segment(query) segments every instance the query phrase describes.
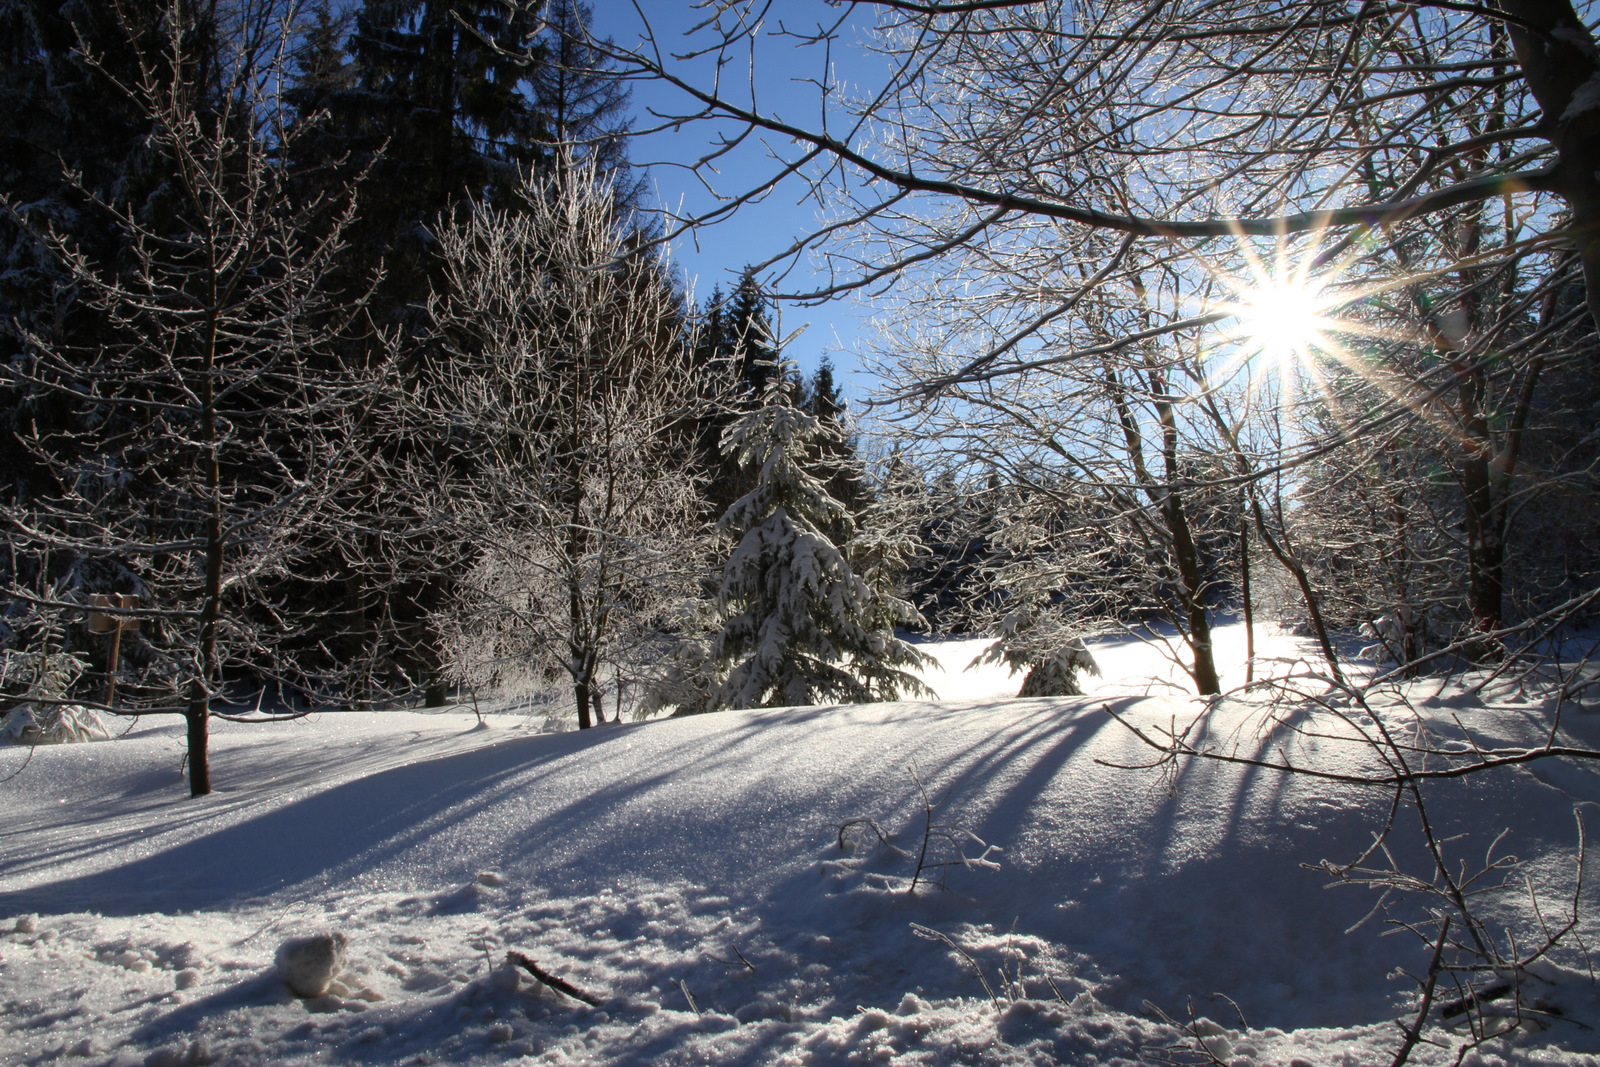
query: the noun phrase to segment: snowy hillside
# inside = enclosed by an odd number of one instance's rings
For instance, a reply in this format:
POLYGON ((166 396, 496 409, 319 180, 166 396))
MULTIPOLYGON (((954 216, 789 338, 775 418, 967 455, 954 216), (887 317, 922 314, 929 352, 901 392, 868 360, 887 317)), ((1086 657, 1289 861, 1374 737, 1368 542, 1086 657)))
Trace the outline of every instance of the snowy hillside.
MULTIPOLYGON (((64 1056, 111 1064, 507 1063, 745 1064, 1137 1062, 1192 1039, 1155 1013, 1189 1024, 1191 1007, 1212 1052, 1225 1064, 1388 1063, 1409 984, 1387 977, 1397 967, 1425 971, 1428 954, 1414 936, 1383 937, 1382 915, 1347 935, 1377 899, 1300 865, 1355 857, 1389 808, 1386 793, 1210 763, 1186 764, 1175 777, 1107 765, 1145 762, 1150 752, 1103 710, 1109 705, 1137 725, 1164 726, 1200 710, 1185 698, 1112 694, 1124 671, 1087 697, 1021 701, 990 696, 941 702, 729 713, 547 736, 517 717, 403 713, 330 715, 274 728, 218 724, 214 762, 219 793, 191 801, 180 786, 181 726, 150 719, 112 743, 0 751, 6 821, 0 840, 0 1062, 31 1065, 64 1056), (324 931, 347 935, 349 966, 328 996, 298 1001, 272 974, 274 951, 288 937, 324 931), (925 817, 913 770, 939 806, 933 823, 972 832, 965 851, 1000 866, 932 868, 910 893, 925 817), (513 949, 601 1001, 589 1008, 503 965, 513 949)), ((1471 864, 1507 829, 1500 851, 1524 857, 1546 923, 1565 922, 1574 892, 1575 807, 1600 801, 1600 778, 1587 766, 1549 763, 1429 788, 1441 834, 1469 834, 1449 847, 1471 864)), ((1549 1000, 1566 1014, 1515 1052, 1496 1042, 1467 1062, 1581 1062, 1600 1049, 1589 979, 1554 969, 1549 1000)), ((1269 752, 1259 708, 1230 702, 1208 715, 1203 733, 1269 752)), ((1511 691, 1492 696, 1496 739, 1540 737, 1547 710, 1511 691)), ((1424 718, 1487 720, 1482 699, 1434 685, 1413 695, 1424 718)), ((1351 770, 1371 759, 1358 747, 1299 738, 1296 756, 1351 770)), ((1524 893, 1484 904, 1526 939, 1538 923, 1524 893)), ((1567 726, 1578 739, 1600 743, 1600 722, 1569 708, 1567 726)), ((1454 1050, 1421 1045, 1414 1062, 1454 1062, 1454 1050)), ((960 676, 967 686, 1014 686, 1001 674, 960 676)), ((1397 860, 1416 865, 1415 840, 1402 832, 1397 860)), ((953 859, 950 843, 935 836, 928 859, 953 859)), ((1395 900, 1394 917, 1413 918, 1420 901, 1395 900)), ((959 667, 972 655, 963 647, 941 650, 959 667)))

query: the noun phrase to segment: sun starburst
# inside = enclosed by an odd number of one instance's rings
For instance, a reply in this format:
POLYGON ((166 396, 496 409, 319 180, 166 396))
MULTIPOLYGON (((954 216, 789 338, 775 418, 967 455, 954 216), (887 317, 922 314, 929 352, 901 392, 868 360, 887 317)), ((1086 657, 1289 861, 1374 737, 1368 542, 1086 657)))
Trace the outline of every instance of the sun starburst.
POLYGON ((1342 264, 1319 265, 1318 247, 1292 249, 1282 241, 1268 259, 1242 237, 1237 245, 1246 269, 1241 274, 1214 273, 1230 297, 1215 308, 1230 316, 1231 322, 1217 337, 1217 352, 1228 354, 1221 375, 1225 379, 1245 370, 1258 385, 1276 376, 1286 396, 1292 395, 1304 377, 1318 377, 1318 365, 1325 361, 1347 364, 1353 359, 1347 341, 1370 330, 1342 312, 1354 297, 1340 281, 1342 264))
POLYGON ((1276 363, 1314 358, 1316 353, 1328 351, 1333 343, 1329 334, 1337 325, 1327 316, 1328 302, 1317 285, 1296 279, 1271 278, 1245 294, 1238 304, 1238 330, 1246 347, 1276 363))

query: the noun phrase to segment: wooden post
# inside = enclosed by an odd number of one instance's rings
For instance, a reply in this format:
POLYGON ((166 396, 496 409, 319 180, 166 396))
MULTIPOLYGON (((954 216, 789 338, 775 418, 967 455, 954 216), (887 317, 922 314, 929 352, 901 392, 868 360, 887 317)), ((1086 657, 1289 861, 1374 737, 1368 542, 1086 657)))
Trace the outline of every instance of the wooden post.
POLYGON ((113 630, 111 636, 111 643, 108 661, 108 676, 104 700, 105 705, 109 708, 113 706, 116 686, 117 672, 119 665, 121 625, 117 625, 113 630))

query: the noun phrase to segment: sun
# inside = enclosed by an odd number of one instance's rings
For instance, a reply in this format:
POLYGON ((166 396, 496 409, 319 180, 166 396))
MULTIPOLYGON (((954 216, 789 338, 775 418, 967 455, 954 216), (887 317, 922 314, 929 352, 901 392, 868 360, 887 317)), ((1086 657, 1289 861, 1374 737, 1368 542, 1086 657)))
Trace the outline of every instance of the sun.
POLYGON ((1244 292, 1236 305, 1238 319, 1237 336, 1249 354, 1258 353, 1272 363, 1298 363, 1313 359, 1317 353, 1330 351, 1333 343, 1329 335, 1335 324, 1327 316, 1329 302, 1317 286, 1302 279, 1281 279, 1267 278, 1244 292))
POLYGON ((1370 332, 1364 325, 1348 318, 1343 312, 1357 297, 1341 279, 1344 263, 1321 264, 1317 246, 1293 250, 1281 241, 1275 251, 1262 254, 1242 237, 1237 248, 1245 269, 1239 273, 1213 271, 1213 277, 1227 292, 1229 298, 1209 306, 1229 321, 1215 337, 1212 349, 1222 359, 1219 381, 1244 371, 1257 388, 1276 378, 1285 398, 1294 395, 1306 381, 1319 379, 1326 363, 1350 365, 1355 356, 1345 343, 1350 337, 1370 332))
POLYGON ((1390 346, 1428 341, 1398 319, 1385 297, 1405 282, 1402 278, 1364 279, 1356 264, 1369 253, 1369 243, 1345 239, 1325 250, 1317 233, 1303 239, 1279 238, 1268 248, 1240 233, 1220 261, 1200 262, 1208 277, 1198 308, 1205 323, 1214 325, 1197 347, 1208 386, 1241 385, 1246 395, 1279 405, 1290 405, 1309 391, 1327 395, 1358 378, 1402 403, 1411 403, 1407 386, 1386 369, 1382 353, 1390 346))

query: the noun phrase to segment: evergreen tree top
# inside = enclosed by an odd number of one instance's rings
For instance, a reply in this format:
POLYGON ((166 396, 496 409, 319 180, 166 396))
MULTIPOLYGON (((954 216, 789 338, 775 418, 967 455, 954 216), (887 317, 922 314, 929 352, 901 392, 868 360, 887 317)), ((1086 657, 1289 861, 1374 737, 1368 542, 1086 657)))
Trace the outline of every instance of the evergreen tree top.
POLYGON ((823 420, 837 422, 845 412, 847 404, 835 379, 833 361, 827 356, 823 356, 807 387, 806 394, 806 409, 812 414, 823 420))
POLYGON ((768 389, 762 406, 751 410, 729 426, 723 437, 723 452, 756 477, 756 486, 733 504, 719 522, 719 529, 737 533, 753 528, 781 507, 819 527, 850 527, 848 508, 829 492, 827 480, 834 472, 826 446, 842 440, 837 428, 793 405, 786 387, 787 374, 781 374, 768 389))
POLYGON ((629 112, 630 93, 602 49, 611 42, 591 38, 592 7, 577 0, 550 0, 543 9, 544 25, 538 39, 543 61, 530 68, 527 86, 535 107, 545 119, 553 142, 579 159, 591 161, 621 205, 636 205, 644 194, 643 179, 633 177, 625 139, 631 127, 629 112))

